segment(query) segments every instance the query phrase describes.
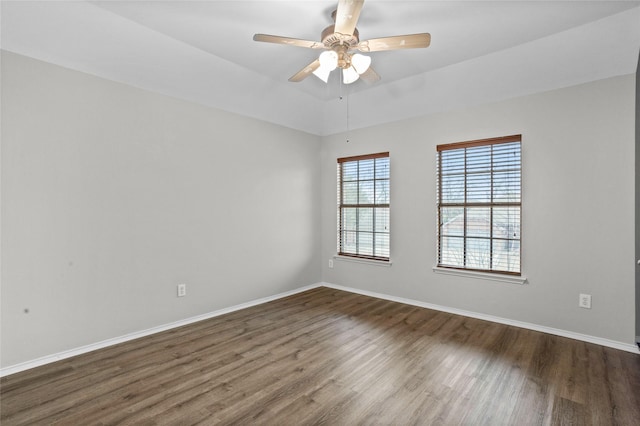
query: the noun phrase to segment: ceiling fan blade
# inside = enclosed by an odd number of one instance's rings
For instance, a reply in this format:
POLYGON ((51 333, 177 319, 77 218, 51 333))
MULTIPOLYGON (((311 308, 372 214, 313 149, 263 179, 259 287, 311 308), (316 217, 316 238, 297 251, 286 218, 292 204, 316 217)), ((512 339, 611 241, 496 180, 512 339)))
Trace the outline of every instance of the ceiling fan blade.
POLYGON ((349 37, 353 35, 361 10, 363 6, 364 0, 340 0, 337 7, 335 21, 335 27, 334 32, 349 37))
POLYGON ((429 33, 422 33, 418 34, 395 36, 372 39, 363 41, 358 44, 357 49, 363 52, 372 52, 403 49, 422 48, 428 47, 430 45, 431 37, 429 33))
POLYGON ((325 47, 323 43, 321 42, 305 40, 293 38, 278 36, 263 34, 256 34, 252 37, 254 41, 267 42, 272 43, 289 45, 307 48, 316 49, 324 49, 325 47))
POLYGON ((369 67, 364 73, 360 74, 360 78, 369 84, 372 84, 380 80, 381 77, 374 71, 372 67, 369 67))
POLYGON ((320 62, 317 58, 316 60, 306 66, 296 74, 289 78, 289 82, 299 82, 301 81, 313 73, 317 69, 320 67, 320 62))

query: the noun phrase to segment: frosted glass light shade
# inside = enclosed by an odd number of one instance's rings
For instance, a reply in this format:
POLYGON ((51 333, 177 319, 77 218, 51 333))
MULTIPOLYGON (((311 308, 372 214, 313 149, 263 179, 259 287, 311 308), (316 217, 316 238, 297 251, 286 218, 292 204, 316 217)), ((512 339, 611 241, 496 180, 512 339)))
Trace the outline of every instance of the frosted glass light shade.
POLYGON ((338 55, 335 51, 329 50, 320 54, 319 59, 320 65, 321 63, 321 68, 326 68, 329 72, 336 69, 338 64, 338 55))
POLYGON ((314 76, 315 75, 326 83, 328 82, 328 78, 332 70, 329 69, 322 66, 313 71, 314 76))
POLYGON ((358 72, 355 70, 353 66, 350 67, 346 69, 343 69, 343 83, 346 84, 350 84, 358 80, 359 76, 358 72))
POLYGON ((355 69, 358 74, 362 74, 368 70, 370 66, 371 62, 371 58, 367 56, 360 54, 354 54, 351 59, 351 63, 353 68, 355 69))

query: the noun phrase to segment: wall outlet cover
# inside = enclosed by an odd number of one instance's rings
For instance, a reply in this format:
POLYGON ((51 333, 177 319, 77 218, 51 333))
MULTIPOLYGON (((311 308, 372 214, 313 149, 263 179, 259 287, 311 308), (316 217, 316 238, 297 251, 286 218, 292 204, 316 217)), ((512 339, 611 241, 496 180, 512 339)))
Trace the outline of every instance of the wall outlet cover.
POLYGON ((580 294, 579 297, 579 307, 589 309, 591 309, 591 295, 589 294, 580 294))
POLYGON ((177 289, 177 295, 178 297, 182 297, 186 296, 186 284, 178 284, 177 289))

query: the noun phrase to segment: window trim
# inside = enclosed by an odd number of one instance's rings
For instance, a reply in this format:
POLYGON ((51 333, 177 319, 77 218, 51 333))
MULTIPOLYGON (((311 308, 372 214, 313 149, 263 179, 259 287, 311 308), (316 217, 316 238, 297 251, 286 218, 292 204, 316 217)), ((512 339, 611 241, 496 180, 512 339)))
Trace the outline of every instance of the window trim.
POLYGON ((521 142, 522 138, 521 134, 507 136, 491 138, 481 139, 476 140, 444 144, 437 145, 436 149, 438 152, 448 150, 458 149, 492 145, 505 143, 516 142, 521 142))
MULTIPOLYGON (((521 154, 522 134, 516 134, 507 136, 474 140, 461 142, 437 145, 436 148, 437 154, 437 208, 436 247, 437 260, 433 272, 448 273, 455 275, 476 276, 480 275, 493 276, 497 275, 502 276, 510 276, 514 278, 515 283, 523 280, 517 277, 522 277, 522 233, 520 232, 519 244, 519 271, 505 271, 493 269, 483 269, 470 267, 447 265, 441 264, 441 246, 442 242, 441 227, 441 207, 445 204, 445 207, 459 207, 465 209, 468 207, 489 207, 493 213, 493 207, 518 207, 520 211, 520 231, 522 226, 522 196, 518 202, 506 202, 494 203, 492 199, 490 202, 484 202, 470 203, 466 201, 467 186, 465 182, 465 201, 459 203, 442 203, 442 187, 441 152, 454 150, 471 148, 516 142, 520 142, 520 152, 521 154)), ((520 194, 522 194, 522 167, 520 163, 520 194)), ((465 228, 463 237, 466 242, 467 232, 465 228)), ((489 238, 492 242, 494 238, 492 234, 489 238)), ((466 170, 464 175, 466 178, 466 170)))
POLYGON ((365 264, 378 266, 385 267, 391 267, 393 263, 391 259, 385 260, 384 261, 380 260, 351 256, 346 256, 338 254, 334 254, 333 259, 338 261, 365 264))
MULTIPOLYGON (((374 203, 366 204, 342 204, 343 194, 342 167, 344 163, 382 158, 389 158, 390 165, 390 157, 389 152, 380 152, 378 153, 361 155, 339 158, 337 159, 338 169, 337 195, 338 201, 337 206, 338 210, 337 243, 337 252, 336 256, 343 260, 347 260, 371 262, 379 262, 385 264, 391 264, 390 241, 390 230, 389 233, 389 257, 342 252, 342 238, 342 212, 343 208, 388 208, 390 219, 390 202, 378 204, 374 203)), ((390 186, 390 175, 388 179, 390 186)), ((374 174, 374 181, 377 180, 374 174)))
POLYGON ((490 272, 483 270, 481 271, 468 269, 454 268, 449 268, 434 266, 432 269, 434 273, 446 275, 458 276, 467 278, 480 279, 506 283, 524 285, 529 283, 528 279, 523 275, 504 274, 495 272, 490 272))

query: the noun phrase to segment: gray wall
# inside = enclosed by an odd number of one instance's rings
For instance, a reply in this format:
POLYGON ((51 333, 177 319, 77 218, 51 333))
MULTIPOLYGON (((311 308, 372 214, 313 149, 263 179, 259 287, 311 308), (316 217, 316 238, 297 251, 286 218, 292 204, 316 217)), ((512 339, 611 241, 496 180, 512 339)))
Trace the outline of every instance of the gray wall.
POLYGON ((344 133, 326 138, 322 147, 322 196, 323 280, 327 282, 448 307, 599 337, 631 345, 634 340, 634 167, 635 75, 629 75, 495 103, 350 132, 348 144, 344 133), (432 271, 436 258, 436 144, 511 135, 522 134, 523 179, 522 268, 530 283, 522 285, 437 274, 432 271), (389 151, 391 164, 391 268, 336 260, 333 270, 328 268, 328 261, 336 252, 336 157, 389 151), (592 310, 578 308, 579 293, 592 294, 592 310))
POLYGON ((319 137, 159 95, 5 52, 2 53, 2 297, 1 306, 2 366, 8 366, 294 289, 320 281, 319 137), (176 298, 176 284, 188 283, 188 296, 176 298))
POLYGON ((140 90, 9 53, 2 52, 2 212, 1 365, 5 367, 322 281, 629 343, 634 339, 634 184, 635 74, 492 104, 352 131, 347 144, 344 133, 322 138, 140 90), (523 134, 523 270, 530 284, 520 285, 435 274, 435 148, 436 144, 513 134, 523 134), (336 250, 336 157, 386 151, 391 152, 392 194, 392 267, 336 261, 333 270, 326 267, 336 250), (592 293, 593 309, 578 309, 578 293, 592 293), (176 284, 188 283, 188 297, 176 298, 176 284))

